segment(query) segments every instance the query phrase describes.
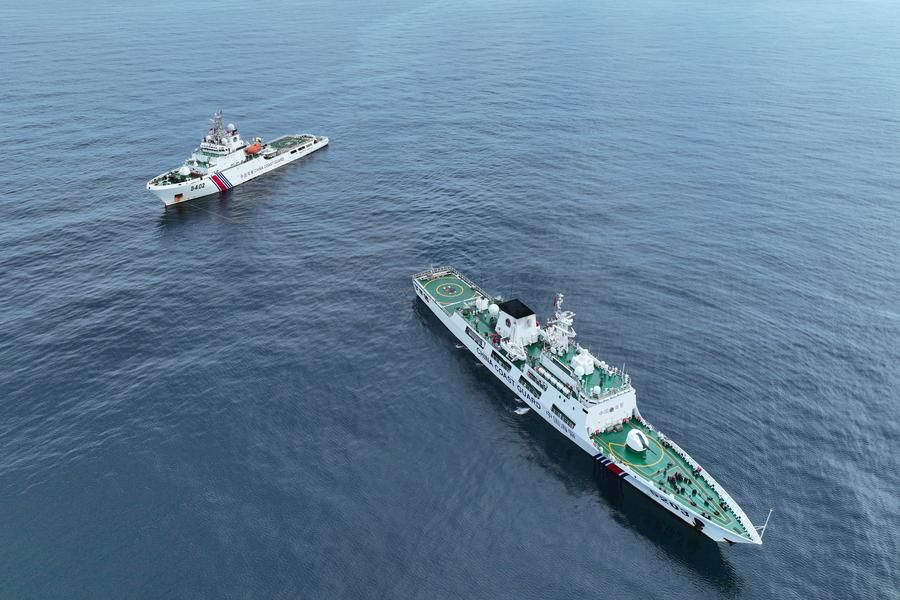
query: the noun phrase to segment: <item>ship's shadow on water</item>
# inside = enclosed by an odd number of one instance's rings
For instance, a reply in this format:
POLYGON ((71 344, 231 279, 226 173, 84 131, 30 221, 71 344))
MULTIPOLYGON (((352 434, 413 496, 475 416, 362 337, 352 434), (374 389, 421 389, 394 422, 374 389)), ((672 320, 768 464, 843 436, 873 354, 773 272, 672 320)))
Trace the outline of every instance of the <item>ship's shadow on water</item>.
MULTIPOLYGON (((741 580, 730 563, 727 554, 729 550, 697 532, 660 507, 632 486, 602 467, 593 474, 596 488, 603 501, 615 510, 610 514, 615 521, 639 534, 665 552, 668 557, 694 572, 701 580, 728 596, 738 596, 742 587, 741 580)), ((584 467, 575 464, 567 465, 575 477, 584 471, 584 467)), ((741 548, 734 548, 733 551, 741 551, 741 548)), ((590 462, 595 462, 586 456, 590 462)))
POLYGON ((233 212, 233 202, 234 190, 228 190, 219 193, 168 206, 161 207, 161 213, 159 217, 157 227, 161 230, 176 230, 184 225, 215 219, 233 220, 235 216, 233 212))
MULTIPOLYGON (((453 357, 462 363, 460 371, 473 378, 473 386, 484 390, 484 400, 494 408, 498 418, 511 423, 538 455, 534 461, 563 484, 573 497, 593 493, 597 495, 597 502, 612 510, 607 511, 616 522, 650 541, 672 559, 693 572, 703 581, 729 597, 739 595, 742 587, 741 581, 727 557, 728 550, 704 536, 661 508, 643 494, 603 467, 567 438, 554 429, 533 411, 521 416, 511 417, 511 409, 515 403, 512 397, 513 393, 486 369, 476 366, 472 361, 477 359, 466 350, 460 349, 453 357)), ((448 344, 457 342, 456 338, 418 298, 413 298, 413 309, 417 320, 436 337, 446 336, 448 344)))
POLYGON ((157 227, 159 231, 176 231, 183 226, 212 221, 219 221, 238 224, 248 222, 250 216, 259 204, 266 201, 267 197, 258 190, 246 189, 238 190, 233 189, 165 207, 164 206, 158 220, 157 227))

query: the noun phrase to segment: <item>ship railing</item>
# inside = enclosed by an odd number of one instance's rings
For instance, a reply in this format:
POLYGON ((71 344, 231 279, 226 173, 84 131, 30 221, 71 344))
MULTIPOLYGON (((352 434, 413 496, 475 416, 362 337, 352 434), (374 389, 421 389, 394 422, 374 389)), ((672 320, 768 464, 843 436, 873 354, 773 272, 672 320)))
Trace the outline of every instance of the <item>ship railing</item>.
POLYGON ((542 365, 538 364, 536 367, 532 367, 536 373, 545 379, 557 389, 564 397, 568 398, 572 396, 573 392, 570 388, 565 385, 564 382, 557 377, 542 365))
POLYGON ((625 393, 630 390, 630 386, 626 385, 615 387, 608 388, 598 396, 591 395, 590 390, 586 390, 584 394, 579 396, 579 397, 584 405, 589 406, 599 404, 620 395, 625 393))
POLYGON ((536 384, 543 390, 546 391, 548 387, 548 383, 539 377, 535 375, 531 368, 525 371, 527 378, 534 382, 536 384))
POLYGON ((445 274, 451 274, 457 277, 483 296, 487 298, 491 298, 491 296, 470 279, 453 267, 448 265, 434 267, 416 274, 413 277, 414 281, 424 277, 434 278, 433 277, 445 274))
POLYGON ((734 513, 741 525, 748 531, 748 536, 752 525, 740 507, 722 486, 717 481, 707 474, 697 462, 676 443, 660 432, 642 418, 639 418, 640 422, 649 429, 653 431, 689 465, 696 471, 699 467, 702 471, 698 476, 704 480, 720 497, 734 513))
POLYGON ((419 279, 425 277, 433 278, 436 276, 442 275, 448 273, 456 273, 456 271, 453 267, 449 266, 438 266, 436 267, 432 267, 413 276, 414 279, 419 279))

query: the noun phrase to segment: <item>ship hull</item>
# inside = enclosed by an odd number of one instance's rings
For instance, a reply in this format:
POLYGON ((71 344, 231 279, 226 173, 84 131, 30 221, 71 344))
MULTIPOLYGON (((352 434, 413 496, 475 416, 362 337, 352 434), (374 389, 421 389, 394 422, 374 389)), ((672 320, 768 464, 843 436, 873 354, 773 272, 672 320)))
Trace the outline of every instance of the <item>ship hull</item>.
POLYGON ((291 150, 267 159, 261 155, 233 166, 217 171, 212 171, 202 177, 181 183, 166 185, 147 184, 147 189, 153 193, 167 206, 223 192, 284 166, 328 145, 329 141, 328 137, 319 137, 307 148, 291 150))
POLYGON ((721 527, 714 522, 681 506, 672 498, 656 489, 644 479, 638 476, 624 463, 611 460, 599 451, 586 430, 582 435, 579 430, 586 429, 576 422, 570 427, 552 412, 551 407, 562 406, 565 402, 563 396, 550 386, 537 398, 521 384, 524 373, 513 364, 508 370, 492 358, 493 354, 485 345, 481 345, 467 333, 465 321, 455 312, 449 314, 439 303, 434 300, 418 281, 414 280, 415 292, 420 299, 470 353, 475 355, 478 360, 522 401, 554 428, 593 457, 595 461, 634 487, 677 518, 712 540, 717 542, 761 544, 759 537, 751 534, 754 539, 747 539, 721 527))

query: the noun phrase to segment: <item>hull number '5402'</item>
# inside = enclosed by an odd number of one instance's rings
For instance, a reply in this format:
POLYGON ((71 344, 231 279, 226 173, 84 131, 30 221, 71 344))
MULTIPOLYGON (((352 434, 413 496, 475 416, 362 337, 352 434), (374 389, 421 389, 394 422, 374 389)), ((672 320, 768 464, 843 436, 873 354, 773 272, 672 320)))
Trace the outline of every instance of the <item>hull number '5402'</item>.
POLYGON ((191 191, 201 189, 205 187, 205 182, 202 182, 191 186, 191 191))

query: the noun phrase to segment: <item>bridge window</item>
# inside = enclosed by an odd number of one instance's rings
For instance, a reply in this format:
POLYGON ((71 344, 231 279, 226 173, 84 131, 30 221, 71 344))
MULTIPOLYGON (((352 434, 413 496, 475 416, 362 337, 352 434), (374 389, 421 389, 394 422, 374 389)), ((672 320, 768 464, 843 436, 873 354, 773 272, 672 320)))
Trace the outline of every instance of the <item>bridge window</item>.
POLYGON ((497 363, 501 365, 501 367, 508 371, 511 369, 511 365, 504 359, 495 351, 493 351, 492 356, 497 363))
POLYGON ((546 390, 548 384, 535 375, 530 369, 526 373, 529 379, 539 386, 542 390, 546 390))
POLYGON ((474 340, 479 347, 484 347, 484 340, 480 338, 477 333, 474 332, 471 328, 467 327, 466 332, 469 337, 474 340))
POLYGON ((536 398, 540 398, 541 392, 523 376, 524 377, 520 377, 520 383, 536 398))
POLYGON ((553 404, 551 409, 553 413, 565 423, 569 428, 573 428, 575 424, 570 418, 566 415, 554 404, 553 404))
POLYGON ((550 360, 560 368, 566 373, 571 373, 571 369, 566 365, 564 364, 559 360, 555 358, 553 358, 550 360))

